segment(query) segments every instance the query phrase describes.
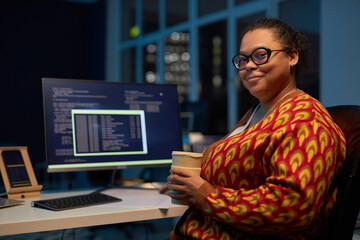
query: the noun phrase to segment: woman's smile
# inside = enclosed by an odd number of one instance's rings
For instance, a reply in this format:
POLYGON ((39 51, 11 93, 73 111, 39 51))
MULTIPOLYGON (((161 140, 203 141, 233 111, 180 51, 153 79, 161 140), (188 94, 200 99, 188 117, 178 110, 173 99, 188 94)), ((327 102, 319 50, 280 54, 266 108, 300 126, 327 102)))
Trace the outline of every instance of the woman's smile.
POLYGON ((261 79, 263 76, 258 75, 257 77, 257 75, 253 76, 249 75, 251 76, 248 76, 246 80, 249 82, 257 81, 261 79))

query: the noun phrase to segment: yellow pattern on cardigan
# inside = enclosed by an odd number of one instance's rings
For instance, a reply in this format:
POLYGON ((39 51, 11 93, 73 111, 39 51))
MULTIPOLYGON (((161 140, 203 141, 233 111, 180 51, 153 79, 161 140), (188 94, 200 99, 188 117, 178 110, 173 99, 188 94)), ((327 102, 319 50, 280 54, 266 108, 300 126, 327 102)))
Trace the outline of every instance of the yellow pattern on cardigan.
POLYGON ((333 180, 339 173, 345 157, 346 145, 344 136, 340 129, 332 120, 325 108, 315 99, 301 91, 285 99, 260 122, 238 134, 221 140, 211 146, 205 151, 202 175, 209 183, 199 190, 195 206, 190 208, 177 226, 176 233, 196 239, 236 239, 240 233, 261 234, 273 234, 290 239, 301 239, 311 232, 319 231, 320 226, 327 217, 335 202, 337 189, 333 180))

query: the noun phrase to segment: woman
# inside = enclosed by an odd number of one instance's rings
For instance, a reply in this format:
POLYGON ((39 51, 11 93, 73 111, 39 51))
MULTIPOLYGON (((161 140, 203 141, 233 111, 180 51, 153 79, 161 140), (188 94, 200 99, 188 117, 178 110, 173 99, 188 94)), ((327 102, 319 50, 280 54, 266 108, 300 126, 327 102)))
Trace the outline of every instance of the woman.
POLYGON ((201 177, 193 175, 185 170, 173 168, 169 177, 167 187, 178 194, 169 194, 174 199, 186 201, 190 207, 180 220, 171 234, 171 239, 306 239, 320 233, 336 199, 336 179, 342 166, 345 155, 345 139, 340 129, 332 120, 325 108, 316 100, 297 88, 295 80, 306 63, 307 42, 305 37, 280 20, 274 19, 263 19, 245 28, 240 47, 240 53, 232 60, 239 73, 243 84, 259 101, 259 105, 250 109, 231 132, 221 140, 208 147, 204 152, 201 177))

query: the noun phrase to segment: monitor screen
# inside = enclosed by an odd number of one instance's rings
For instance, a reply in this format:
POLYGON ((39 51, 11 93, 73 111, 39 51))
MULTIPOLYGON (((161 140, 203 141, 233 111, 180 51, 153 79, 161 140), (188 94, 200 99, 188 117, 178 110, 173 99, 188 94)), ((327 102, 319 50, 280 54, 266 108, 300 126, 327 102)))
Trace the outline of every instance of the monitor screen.
POLYGON ((58 172, 107 169, 118 169, 130 167, 142 167, 169 166, 171 162, 171 151, 182 150, 182 143, 181 128, 177 89, 176 85, 163 85, 107 82, 103 81, 42 78, 45 127, 47 168, 48 172, 58 172))

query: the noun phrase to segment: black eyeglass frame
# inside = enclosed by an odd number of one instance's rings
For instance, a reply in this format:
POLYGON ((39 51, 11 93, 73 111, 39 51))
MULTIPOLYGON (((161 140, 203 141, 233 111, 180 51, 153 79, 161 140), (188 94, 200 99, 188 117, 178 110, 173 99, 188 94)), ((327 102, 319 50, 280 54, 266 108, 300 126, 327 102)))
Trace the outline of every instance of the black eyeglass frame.
POLYGON ((237 67, 237 64, 235 62, 235 58, 239 57, 240 56, 244 56, 246 60, 247 64, 248 63, 250 58, 251 58, 253 62, 257 65, 262 65, 266 63, 267 63, 270 58, 272 52, 277 51, 286 51, 289 49, 284 49, 272 50, 268 48, 263 47, 259 47, 259 48, 254 49, 250 55, 241 54, 241 53, 234 56, 232 60, 232 62, 236 69, 241 70, 245 70, 246 68, 247 67, 241 68, 237 67), (253 54, 260 49, 264 49, 267 53, 267 57, 266 61, 262 63, 258 63, 253 57, 253 54))

